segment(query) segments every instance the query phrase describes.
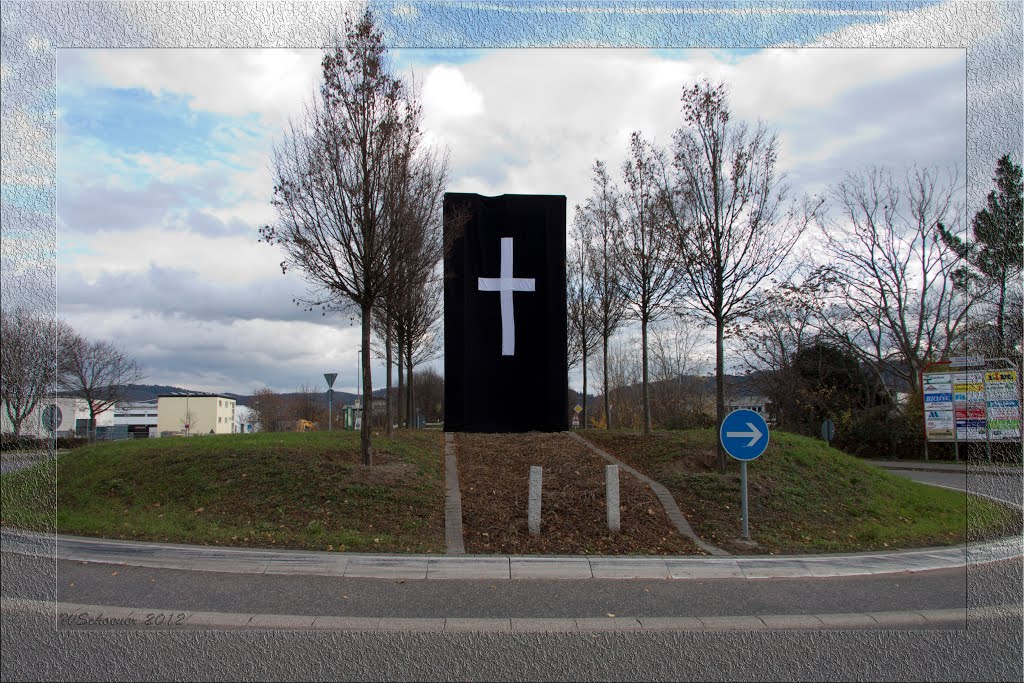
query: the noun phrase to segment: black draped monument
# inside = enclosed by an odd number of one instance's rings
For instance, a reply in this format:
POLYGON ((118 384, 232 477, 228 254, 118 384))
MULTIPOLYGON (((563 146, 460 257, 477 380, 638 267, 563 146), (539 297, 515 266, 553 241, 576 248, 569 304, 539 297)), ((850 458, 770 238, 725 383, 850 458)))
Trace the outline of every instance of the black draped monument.
POLYGON ((509 195, 486 197, 476 194, 445 193, 444 201, 446 239, 453 242, 445 261, 444 323, 445 327, 445 431, 486 432, 559 431, 568 429, 565 232, 566 202, 565 196, 509 195))

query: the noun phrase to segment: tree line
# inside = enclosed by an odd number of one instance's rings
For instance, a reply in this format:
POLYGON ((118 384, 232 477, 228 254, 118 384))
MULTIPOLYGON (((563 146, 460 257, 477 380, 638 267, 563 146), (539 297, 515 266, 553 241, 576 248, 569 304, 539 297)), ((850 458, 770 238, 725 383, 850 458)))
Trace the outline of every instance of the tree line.
MULTIPOLYGON (((390 433, 394 409, 401 424, 413 414, 415 367, 440 353, 439 319, 442 281, 438 266, 444 251, 441 204, 448 171, 447 155, 426 145, 421 128, 422 109, 417 88, 392 73, 383 39, 368 9, 360 17, 346 18, 344 35, 337 35, 321 61, 322 81, 318 93, 291 122, 273 153, 275 223, 261 228, 261 239, 283 249, 282 272, 293 268, 310 283, 310 291, 296 302, 313 310, 348 313, 358 318, 361 335, 361 371, 365 396, 372 396, 371 351, 379 351, 384 360, 387 395, 384 426, 390 433), (395 366, 401 399, 396 410, 391 399, 395 366)), ((360 442, 362 464, 372 465, 372 401, 365 401, 360 442)))
MULTIPOLYGON (((289 425, 301 420, 308 420, 319 430, 326 430, 330 422, 334 429, 341 429, 343 424, 343 405, 336 399, 333 405, 333 414, 329 414, 329 408, 322 391, 304 384, 290 394, 279 393, 269 388, 262 388, 255 391, 247 403, 253 414, 253 421, 262 432, 288 431, 289 425)), ((401 403, 409 413, 396 411, 394 416, 419 415, 427 422, 437 422, 443 419, 443 378, 432 368, 428 367, 417 373, 415 396, 403 394, 401 403), (410 406, 404 398, 413 398, 410 406)), ((371 428, 387 430, 387 414, 371 413, 371 428)))
MULTIPOLYGON (((727 85, 705 81, 682 90, 681 125, 665 148, 632 132, 628 156, 616 178, 600 158, 591 167, 591 194, 575 210, 568 256, 568 305, 572 363, 582 365, 585 396, 591 359, 600 357, 601 417, 583 423, 613 425, 614 391, 630 384, 625 377, 614 378, 617 355, 638 370, 640 416, 636 425, 649 433, 653 414, 665 408, 652 399, 652 385, 691 405, 700 388, 672 390, 663 372, 653 383, 651 330, 663 321, 675 319, 677 330, 668 336, 677 341, 693 334, 684 328, 715 330, 715 422, 720 424, 725 415, 725 339, 730 336, 760 390, 771 400, 779 426, 806 431, 825 415, 886 425, 894 417, 921 430, 917 383, 921 369, 930 361, 966 353, 1006 357, 1021 365, 1021 168, 1006 155, 997 162, 995 188, 971 223, 971 239, 964 239, 962 184, 956 168, 870 168, 850 172, 821 197, 794 197, 778 164, 778 139, 765 123, 738 121, 729 108, 727 85), (614 340, 628 323, 640 328, 636 355, 617 353, 614 340), (910 401, 898 401, 901 393, 911 393, 910 401)), ((724 470, 725 456, 719 445, 719 466, 724 470)), ((658 370, 665 367, 663 347, 658 370)))
POLYGON ((23 308, 0 311, 0 395, 5 413, 10 423, 15 438, 20 436, 26 421, 42 404, 58 392, 85 401, 89 411, 89 433, 93 436, 97 417, 124 401, 129 388, 143 379, 144 375, 141 366, 114 343, 103 340, 89 340, 64 321, 23 308))

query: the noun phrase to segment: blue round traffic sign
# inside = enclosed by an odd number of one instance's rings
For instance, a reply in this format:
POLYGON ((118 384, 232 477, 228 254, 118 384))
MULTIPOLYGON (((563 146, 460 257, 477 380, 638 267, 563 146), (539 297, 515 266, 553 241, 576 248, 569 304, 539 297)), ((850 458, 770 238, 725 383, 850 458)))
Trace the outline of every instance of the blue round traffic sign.
POLYGON ((769 429, 763 417, 754 411, 744 409, 735 411, 726 416, 720 428, 720 440, 725 451, 732 457, 738 460, 745 461, 753 460, 763 454, 767 447, 769 440, 769 429))

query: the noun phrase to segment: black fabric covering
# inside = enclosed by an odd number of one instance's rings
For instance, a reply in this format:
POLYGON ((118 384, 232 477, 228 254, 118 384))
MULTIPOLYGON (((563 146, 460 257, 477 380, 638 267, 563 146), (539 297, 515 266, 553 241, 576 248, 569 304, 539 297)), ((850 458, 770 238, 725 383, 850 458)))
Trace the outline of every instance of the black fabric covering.
POLYGON ((471 214, 445 260, 445 430, 475 432, 559 431, 568 429, 568 387, 565 242, 566 198, 562 196, 528 195, 483 196, 475 194, 446 193, 444 201, 445 227, 452 238, 452 216, 462 208, 471 214), (512 291, 515 336, 514 355, 502 355, 502 322, 500 292, 479 290, 479 278, 498 278, 501 273, 501 238, 513 238, 513 278, 533 278, 535 291, 512 291))

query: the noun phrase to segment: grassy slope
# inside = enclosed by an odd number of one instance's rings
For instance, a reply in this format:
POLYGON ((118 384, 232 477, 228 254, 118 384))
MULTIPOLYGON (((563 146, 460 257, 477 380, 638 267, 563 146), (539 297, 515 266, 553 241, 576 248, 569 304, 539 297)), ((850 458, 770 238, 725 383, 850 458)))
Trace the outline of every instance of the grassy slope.
MULTIPOLYGON (((60 457, 57 467, 56 529, 63 533, 150 540, 248 546, 384 552, 435 552, 443 549, 443 445, 441 433, 401 432, 394 439, 377 438, 374 442, 376 466, 368 468, 358 464, 358 434, 350 432, 232 435, 118 442, 89 446, 60 457)), ((53 529, 53 494, 46 491, 46 465, 2 476, 3 522, 38 529, 53 529)))
MULTIPOLYGON (((765 455, 748 464, 748 501, 751 538, 760 544, 753 552, 842 552, 904 548, 961 543, 967 538, 993 537, 1019 530, 1020 512, 954 491, 927 486, 899 477, 809 438, 775 431, 765 455)), ((699 535, 734 552, 752 552, 733 542, 741 535, 740 463, 730 458, 725 476, 714 467, 715 431, 709 430, 658 432, 646 437, 634 432, 589 430, 580 434, 667 486, 699 535)))

